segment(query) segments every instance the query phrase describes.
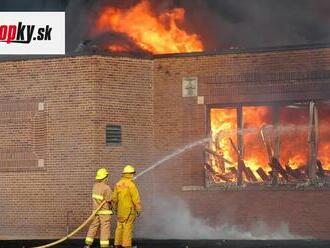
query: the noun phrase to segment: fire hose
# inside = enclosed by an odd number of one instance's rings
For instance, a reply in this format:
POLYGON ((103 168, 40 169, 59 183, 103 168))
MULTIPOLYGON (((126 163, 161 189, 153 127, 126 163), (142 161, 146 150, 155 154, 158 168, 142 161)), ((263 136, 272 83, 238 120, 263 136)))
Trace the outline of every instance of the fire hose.
POLYGON ((54 246, 63 242, 67 240, 71 237, 77 233, 84 227, 94 218, 97 213, 102 207, 105 203, 107 201, 103 201, 96 210, 94 210, 92 214, 86 219, 84 223, 83 223, 77 228, 69 234, 64 237, 63 238, 48 244, 40 246, 34 247, 32 248, 46 248, 54 246))

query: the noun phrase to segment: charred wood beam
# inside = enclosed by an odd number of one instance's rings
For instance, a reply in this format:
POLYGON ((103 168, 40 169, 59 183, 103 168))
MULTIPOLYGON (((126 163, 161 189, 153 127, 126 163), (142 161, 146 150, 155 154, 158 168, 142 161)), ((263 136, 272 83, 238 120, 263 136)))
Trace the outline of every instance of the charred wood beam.
POLYGON ((210 164, 206 162, 204 162, 205 169, 207 170, 214 175, 214 177, 218 178, 226 182, 230 182, 231 178, 226 176, 226 174, 223 174, 216 172, 210 164))
POLYGON ((204 165, 206 169, 210 172, 216 177, 226 182, 229 182, 230 180, 230 178, 228 178, 224 175, 220 174, 215 171, 211 165, 206 162, 204 162, 204 165))
POLYGON ((305 168, 301 167, 302 168, 293 169, 294 172, 298 174, 296 175, 299 175, 299 179, 300 179, 302 180, 307 178, 308 176, 305 168))
POLYGON ((223 161, 224 162, 234 166, 235 164, 232 162, 226 159, 222 156, 218 154, 214 151, 210 149, 206 148, 205 147, 204 152, 205 152, 210 154, 223 161))
POLYGON ((225 162, 222 157, 221 155, 214 151, 210 149, 206 148, 204 150, 204 156, 208 159, 204 161, 208 162, 210 160, 210 156, 214 156, 215 161, 217 166, 219 167, 223 174, 224 172, 225 174, 225 164, 224 164, 225 162))
POLYGON ((252 181, 251 175, 250 175, 246 166, 243 160, 242 163, 242 170, 248 182, 249 180, 249 182, 252 181))
MULTIPOLYGON (((271 146, 271 141, 269 137, 266 132, 266 130, 267 126, 263 126, 260 130, 260 135, 261 133, 262 140, 266 149, 269 161, 269 165, 271 166, 272 170, 270 174, 271 179, 273 184, 276 185, 278 184, 279 178, 280 168, 275 168, 279 166, 278 165, 277 163, 274 163, 274 158, 277 162, 278 161, 275 155, 274 151, 271 146)), ((281 166, 280 167, 283 169, 281 166)))
POLYGON ((242 185, 243 181, 243 172, 245 168, 245 165, 243 160, 239 159, 238 162, 237 178, 237 185, 240 186, 242 185))
POLYGON ((233 138, 229 138, 231 144, 234 150, 238 157, 238 159, 242 159, 241 156, 241 155, 238 149, 234 143, 232 139, 233 138))
POLYGON ((206 169, 206 171, 207 169, 210 173, 215 174, 217 173, 209 163, 205 162, 204 161, 204 165, 206 169))
POLYGON ((270 166, 271 166, 273 170, 273 176, 274 174, 274 173, 278 173, 287 181, 289 181, 289 178, 287 173, 283 168, 278 160, 274 157, 273 157, 271 161, 270 166))
POLYGON ((268 176, 264 170, 260 167, 257 169, 257 172, 261 179, 265 182, 270 180, 269 176, 268 176))
POLYGON ((219 178, 224 181, 226 182, 230 182, 230 179, 228 178, 224 175, 220 174, 216 174, 215 177, 219 178))
POLYGON ((245 168, 245 173, 249 175, 250 181, 257 182, 258 180, 251 169, 252 168, 246 167, 245 168))
POLYGON ((323 167, 323 166, 320 160, 317 160, 317 164, 318 170, 317 175, 320 177, 325 177, 325 173, 323 167))
POLYGON ((288 165, 285 165, 285 168, 288 174, 292 177, 296 179, 300 179, 302 175, 301 173, 298 172, 300 171, 294 170, 288 165))
POLYGON ((241 183, 239 184, 240 186, 243 182, 243 172, 246 178, 248 182, 254 182, 258 181, 256 177, 250 168, 246 166, 244 161, 243 160, 239 160, 238 163, 238 173, 237 175, 241 177, 238 177, 238 183, 241 183))
POLYGON ((237 185, 241 186, 243 182, 243 171, 247 177, 248 177, 247 173, 245 171, 246 167, 244 162, 241 158, 241 155, 239 151, 231 138, 229 138, 231 144, 233 148, 237 155, 238 159, 238 163, 237 178, 237 185))
POLYGON ((237 170, 236 167, 230 167, 229 169, 232 173, 236 175, 237 174, 237 170))
POLYGON ((238 157, 238 166, 237 177, 237 181, 238 185, 242 185, 243 179, 243 171, 248 181, 254 181, 254 182, 258 181, 252 170, 248 167, 246 166, 244 161, 242 158, 241 152, 239 150, 236 146, 231 138, 229 138, 231 144, 238 157))

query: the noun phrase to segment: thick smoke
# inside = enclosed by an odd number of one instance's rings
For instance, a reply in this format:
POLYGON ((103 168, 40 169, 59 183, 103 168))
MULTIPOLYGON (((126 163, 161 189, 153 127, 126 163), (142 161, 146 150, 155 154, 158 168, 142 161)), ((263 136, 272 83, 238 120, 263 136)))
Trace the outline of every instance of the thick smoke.
POLYGON ((259 0, 210 0, 206 1, 202 0, 189 1, 181 0, 173 1, 172 6, 182 7, 186 9, 187 25, 191 27, 191 30, 201 35, 202 39, 208 50, 216 50, 225 48, 236 47, 246 48, 249 47, 259 47, 280 46, 315 43, 324 43, 330 41, 330 35, 328 31, 330 26, 330 18, 326 11, 330 9, 330 2, 325 0, 314 1, 312 0, 291 0, 293 1, 279 0, 275 1, 271 0, 257 1, 259 0))
POLYGON ((69 0, 35 0, 24 1, 20 0, 1 0, 0 5, 0 10, 3 11, 38 11, 42 10, 53 11, 61 11, 65 10, 65 8, 69 0))
POLYGON ((258 220, 249 231, 241 227, 222 223, 214 227, 208 224, 207 220, 198 218, 193 216, 187 204, 179 198, 169 197, 165 197, 154 200, 157 202, 157 209, 152 218, 145 219, 143 225, 138 226, 136 235, 141 238, 158 239, 216 239, 239 240, 255 239, 256 240, 277 240, 300 239, 307 238, 301 236, 295 235, 291 233, 287 224, 283 223, 274 228, 269 227, 265 222, 258 220))
MULTIPOLYGON (((158 14, 177 7, 186 9, 186 21, 181 24, 187 31, 199 34, 207 51, 212 51, 233 48, 247 48, 266 47, 318 43, 326 43, 330 41, 330 34, 328 31, 330 27, 330 18, 325 11, 330 9, 330 1, 296 0, 289 1, 281 0, 274 1, 270 0, 261 1, 255 0, 196 0, 192 1, 188 0, 150 0, 153 6, 154 11, 158 14)), ((128 8, 140 1, 138 0, 129 0, 125 1, 98 1, 98 7, 109 5, 124 8, 128 8)))
MULTIPOLYGON (((330 2, 326 0, 275 0, 234 0, 150 0, 156 13, 177 7, 186 8, 186 21, 182 24, 188 31, 199 34, 207 50, 212 51, 237 47, 241 48, 281 46, 302 44, 321 43, 330 43, 330 19, 329 15, 330 7, 330 2)), ((103 6, 113 6, 123 8, 127 8, 139 2, 139 0, 33 0, 26 1, 15 0, 1 0, 0 5, 0 10, 21 10, 67 10, 67 52, 74 52, 80 46, 86 44, 85 40, 96 40, 93 44, 98 44, 99 37, 94 35, 92 31, 97 14, 103 6)))

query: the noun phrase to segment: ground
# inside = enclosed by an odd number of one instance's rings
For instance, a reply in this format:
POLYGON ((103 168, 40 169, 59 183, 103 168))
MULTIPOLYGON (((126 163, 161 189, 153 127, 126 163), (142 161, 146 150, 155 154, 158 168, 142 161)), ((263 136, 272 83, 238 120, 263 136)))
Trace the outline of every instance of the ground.
MULTIPOLYGON (((305 240, 273 241, 259 241, 251 240, 247 241, 237 240, 192 240, 138 240, 134 243, 139 248, 330 248, 330 241, 318 240, 305 240)), ((41 240, 43 241, 34 240, 24 241, 18 240, 13 241, 0 241, 0 248, 29 248, 34 246, 41 245, 49 243, 49 241, 41 240)), ((83 247, 83 240, 71 240, 67 241, 61 245, 55 246, 57 248, 74 248, 83 247)), ((98 248, 98 243, 93 247, 98 248)))

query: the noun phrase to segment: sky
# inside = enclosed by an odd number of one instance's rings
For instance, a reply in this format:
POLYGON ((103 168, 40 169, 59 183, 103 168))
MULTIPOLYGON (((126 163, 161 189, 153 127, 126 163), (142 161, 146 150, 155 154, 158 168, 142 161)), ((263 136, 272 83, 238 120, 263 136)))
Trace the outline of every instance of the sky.
MULTIPOLYGON (((205 50, 213 51, 235 47, 242 48, 253 48, 330 43, 330 0, 324 0, 150 0, 156 12, 177 7, 185 8, 186 12, 185 30, 199 34, 205 46, 205 50)), ((129 7, 140 0, 30 0, 26 1, 20 0, 0 0, 0 11, 66 11, 66 40, 67 52, 74 52, 82 41, 95 39, 90 33, 101 7, 107 5, 121 7, 129 7)))

